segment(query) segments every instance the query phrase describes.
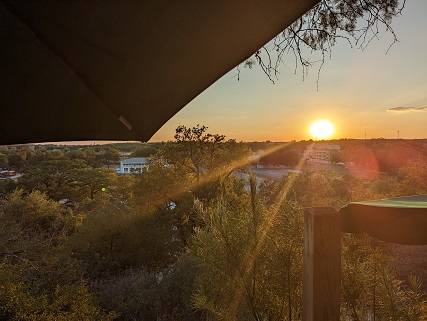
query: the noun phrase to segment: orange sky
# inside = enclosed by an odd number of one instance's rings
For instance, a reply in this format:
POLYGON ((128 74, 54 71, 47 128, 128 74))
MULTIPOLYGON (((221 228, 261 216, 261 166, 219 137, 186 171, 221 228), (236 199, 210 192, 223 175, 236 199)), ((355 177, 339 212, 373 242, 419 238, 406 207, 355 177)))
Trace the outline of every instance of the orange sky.
POLYGON ((401 138, 427 138, 427 108, 420 108, 427 105, 427 20, 424 15, 427 10, 427 0, 412 0, 407 2, 402 16, 394 20, 392 25, 400 41, 386 53, 392 41, 391 35, 383 33, 363 51, 351 48, 344 42, 338 44, 333 48, 331 60, 327 60, 321 71, 318 91, 316 83, 318 67, 313 67, 304 81, 300 70, 295 74, 294 58, 290 55, 286 66, 282 67, 279 80, 273 85, 259 68, 243 69, 239 82, 234 76, 237 70, 231 71, 195 99, 168 122, 154 135, 151 141, 173 140, 174 129, 179 125, 192 126, 199 124, 208 126, 210 132, 224 134, 229 138, 247 141, 282 141, 310 139, 309 126, 316 119, 328 119, 335 125, 335 134, 330 138, 364 138, 366 132, 367 138, 396 138, 399 130, 401 138), (393 112, 387 110, 395 107, 402 107, 393 112))

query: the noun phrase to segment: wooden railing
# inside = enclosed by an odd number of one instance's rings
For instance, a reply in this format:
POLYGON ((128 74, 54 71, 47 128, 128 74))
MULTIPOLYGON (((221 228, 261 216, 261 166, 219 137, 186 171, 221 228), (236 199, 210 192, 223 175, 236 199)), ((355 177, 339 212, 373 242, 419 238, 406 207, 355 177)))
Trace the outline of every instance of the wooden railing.
POLYGON ((380 240, 397 244, 418 245, 427 245, 427 195, 418 195, 384 200, 351 203, 338 211, 333 208, 325 207, 306 208, 304 215, 304 234, 303 317, 303 321, 340 321, 341 275, 341 232, 358 233, 366 233, 380 240))
POLYGON ((341 262, 341 217, 338 211, 332 208, 309 208, 305 210, 304 218, 305 222, 304 227, 304 254, 303 263, 304 267, 303 276, 303 321, 325 320, 330 321, 340 320, 341 262))

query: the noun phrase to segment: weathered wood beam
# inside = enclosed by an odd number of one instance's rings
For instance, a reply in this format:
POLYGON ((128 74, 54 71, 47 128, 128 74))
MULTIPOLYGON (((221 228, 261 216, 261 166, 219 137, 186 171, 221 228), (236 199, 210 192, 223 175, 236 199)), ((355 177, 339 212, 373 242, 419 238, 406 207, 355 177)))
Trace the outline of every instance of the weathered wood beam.
POLYGON ((336 321, 340 320, 341 275, 341 217, 338 211, 332 208, 320 207, 316 208, 306 208, 304 215, 304 254, 303 295, 303 321, 322 321, 320 320, 336 321))

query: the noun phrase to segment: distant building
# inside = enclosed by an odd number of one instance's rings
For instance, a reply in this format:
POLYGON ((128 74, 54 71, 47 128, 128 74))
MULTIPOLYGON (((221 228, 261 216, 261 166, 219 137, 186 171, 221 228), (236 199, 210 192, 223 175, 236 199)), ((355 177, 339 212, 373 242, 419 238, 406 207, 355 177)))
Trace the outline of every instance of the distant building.
POLYGON ((304 158, 309 162, 313 162, 329 164, 333 161, 334 157, 340 153, 341 149, 339 145, 333 144, 328 144, 316 143, 308 146, 304 153, 304 158))
POLYGON ((120 151, 120 158, 121 160, 125 160, 125 159, 129 158, 129 157, 131 153, 132 152, 126 152, 120 151))
POLYGON ((252 155, 250 155, 248 160, 250 161, 248 162, 254 164, 259 163, 261 156, 264 152, 265 151, 260 149, 252 153, 252 155))
POLYGON ((117 172, 120 174, 124 174, 139 173, 141 172, 143 168, 148 167, 147 161, 147 157, 137 157, 133 158, 128 158, 120 161, 120 168, 117 168, 117 172))

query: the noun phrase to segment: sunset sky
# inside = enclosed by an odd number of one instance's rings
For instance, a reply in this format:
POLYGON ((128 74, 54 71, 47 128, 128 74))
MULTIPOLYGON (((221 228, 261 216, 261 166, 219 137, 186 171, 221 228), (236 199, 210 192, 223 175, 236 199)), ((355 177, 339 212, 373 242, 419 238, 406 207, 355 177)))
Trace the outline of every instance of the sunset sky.
POLYGON ((310 139, 309 125, 317 119, 328 119, 335 125, 335 132, 331 138, 364 138, 366 133, 366 138, 396 138, 399 130, 401 138, 427 138, 427 20, 425 16, 427 9, 427 0, 408 0, 402 16, 395 19, 392 24, 400 42, 393 45, 386 55, 387 50, 393 39, 390 33, 381 33, 378 39, 374 39, 365 50, 353 49, 344 41, 339 42, 333 49, 331 59, 327 58, 320 74, 318 89, 316 85, 318 66, 313 67, 303 82, 301 70, 295 71, 294 57, 289 55, 278 79, 273 85, 257 66, 251 70, 242 68, 239 82, 235 76, 237 71, 233 70, 225 75, 166 123, 153 137, 150 141, 163 141, 173 139, 174 131, 178 125, 193 126, 199 124, 209 126, 209 132, 223 134, 230 138, 247 141, 282 141, 310 139))

